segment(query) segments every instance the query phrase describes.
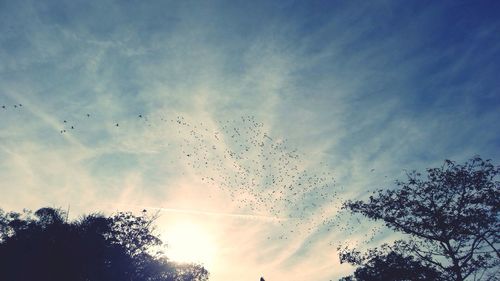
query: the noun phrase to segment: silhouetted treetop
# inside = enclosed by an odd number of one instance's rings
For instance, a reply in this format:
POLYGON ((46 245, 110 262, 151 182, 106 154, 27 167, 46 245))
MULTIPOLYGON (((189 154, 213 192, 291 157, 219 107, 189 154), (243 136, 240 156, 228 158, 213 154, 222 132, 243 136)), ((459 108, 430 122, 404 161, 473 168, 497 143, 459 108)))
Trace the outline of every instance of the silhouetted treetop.
POLYGON ((161 245, 161 241, 153 233, 153 222, 156 217, 150 217, 145 213, 141 216, 136 216, 129 213, 119 213, 111 217, 106 217, 100 214, 91 214, 72 222, 68 222, 66 213, 60 210, 51 208, 42 208, 33 213, 26 211, 19 213, 12 212, 6 213, 0 210, 0 280, 11 281, 65 281, 69 280, 84 281, 124 281, 184 281, 193 280, 200 281, 208 280, 208 271, 202 267, 194 264, 179 264, 172 262, 158 253, 153 252, 155 246, 161 245))
POLYGON ((379 190, 366 201, 347 201, 343 207, 355 213, 360 213, 371 219, 384 221, 388 227, 409 235, 405 243, 405 250, 411 252, 423 263, 435 267, 450 280, 464 280, 499 266, 500 220, 499 212, 500 206, 500 167, 492 165, 491 161, 475 157, 461 165, 447 159, 441 167, 427 169, 425 176, 415 171, 407 173, 407 181, 396 181, 396 189, 379 190))
POLYGON ((392 247, 383 244, 382 247, 369 250, 368 252, 363 254, 358 251, 345 248, 339 250, 340 263, 347 262, 351 264, 359 266, 355 271, 353 275, 342 278, 341 281, 434 281, 447 280, 442 277, 442 274, 431 265, 425 265, 410 255, 402 254, 396 245, 392 247))

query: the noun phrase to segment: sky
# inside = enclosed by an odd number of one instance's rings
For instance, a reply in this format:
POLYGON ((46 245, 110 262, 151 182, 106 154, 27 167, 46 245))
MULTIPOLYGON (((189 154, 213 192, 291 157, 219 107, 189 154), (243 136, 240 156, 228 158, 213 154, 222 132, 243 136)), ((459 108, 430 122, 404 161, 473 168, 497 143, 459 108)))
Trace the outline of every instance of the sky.
POLYGON ((366 247, 394 239, 394 234, 377 224, 338 210, 344 200, 366 198, 374 189, 394 187, 395 179, 404 179, 405 171, 439 166, 446 159, 462 162, 478 154, 497 163, 500 155, 500 37, 500 2, 494 1, 97 1, 0 1, 0 107, 0 146, 0 209, 9 210, 35 209, 45 206, 68 208, 72 218, 97 211, 112 214, 118 211, 159 212, 157 231, 168 245, 166 252, 173 260, 202 262, 211 273, 211 280, 290 280, 335 280, 352 272, 350 265, 339 264, 336 249, 339 245, 366 247))

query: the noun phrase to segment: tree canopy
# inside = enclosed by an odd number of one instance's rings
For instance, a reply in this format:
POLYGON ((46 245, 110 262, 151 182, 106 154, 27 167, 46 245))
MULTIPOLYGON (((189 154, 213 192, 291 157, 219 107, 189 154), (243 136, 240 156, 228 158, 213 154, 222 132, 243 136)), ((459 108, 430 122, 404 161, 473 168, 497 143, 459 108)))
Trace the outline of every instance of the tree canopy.
MULTIPOLYGON (((379 190, 366 201, 347 201, 343 207, 354 213, 359 213, 371 219, 384 221, 387 227, 407 235, 407 239, 400 241, 398 247, 399 253, 406 253, 399 258, 399 262, 410 254, 422 265, 437 271, 448 280, 462 281, 468 278, 479 280, 481 276, 486 279, 494 275, 500 265, 500 255, 498 250, 500 231, 499 211, 500 207, 500 167, 493 165, 490 160, 483 160, 478 156, 460 165, 447 159, 441 167, 427 169, 425 176, 415 171, 407 173, 406 181, 396 181, 396 189, 379 190)), ((385 267, 380 261, 387 261, 392 253, 382 257, 372 257, 369 263, 364 265, 366 270, 378 263, 378 269, 385 267)))
POLYGON ((161 240, 153 234, 153 222, 155 218, 148 216, 145 211, 142 216, 136 216, 130 213, 119 213, 111 217, 95 214, 84 216, 78 220, 69 222, 65 212, 51 208, 42 208, 33 213, 26 211, 20 213, 0 211, 0 280, 11 281, 28 281, 32 280, 47 281, 69 280, 82 281, 140 281, 208 281, 208 271, 201 266, 194 264, 179 264, 170 261, 159 252, 154 253, 154 248, 162 244, 161 240))
POLYGON ((353 276, 348 276, 341 279, 341 281, 351 281, 355 280, 360 281, 436 281, 446 280, 442 276, 440 272, 433 267, 425 265, 410 255, 404 255, 393 246, 384 245, 380 248, 372 249, 363 254, 358 251, 345 248, 340 250, 340 259, 341 263, 347 262, 359 266, 355 271, 353 276))

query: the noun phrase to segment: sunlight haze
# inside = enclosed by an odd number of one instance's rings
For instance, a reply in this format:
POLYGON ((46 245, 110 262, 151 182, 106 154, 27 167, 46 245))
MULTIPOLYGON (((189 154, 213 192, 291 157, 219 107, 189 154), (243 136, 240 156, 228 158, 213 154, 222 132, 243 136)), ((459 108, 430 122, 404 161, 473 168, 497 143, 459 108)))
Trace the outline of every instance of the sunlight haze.
POLYGON ((98 211, 109 215, 121 211, 158 213, 156 232, 166 244, 165 255, 174 261, 202 263, 210 273, 210 281, 258 281, 262 275, 266 281, 336 280, 353 272, 351 265, 339 263, 337 247, 349 245, 364 249, 395 240, 398 235, 379 224, 340 209, 346 199, 365 199, 376 189, 394 187, 394 180, 404 178, 407 171, 440 165, 444 159, 462 161, 476 155, 498 162, 500 156, 500 85, 499 2, 492 1, 57 1, 0 1, 0 209, 7 210, 35 209, 46 206, 69 210, 70 219, 98 211))

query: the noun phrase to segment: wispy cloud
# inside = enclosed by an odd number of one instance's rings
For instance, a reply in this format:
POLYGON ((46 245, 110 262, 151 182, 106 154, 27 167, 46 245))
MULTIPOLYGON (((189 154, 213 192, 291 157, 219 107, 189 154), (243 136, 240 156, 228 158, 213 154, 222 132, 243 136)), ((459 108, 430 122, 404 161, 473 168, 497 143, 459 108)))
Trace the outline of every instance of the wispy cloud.
MULTIPOLYGON (((375 188, 391 186, 393 179, 404 176, 403 169, 420 169, 438 164, 445 158, 463 160, 475 154, 494 159, 499 159, 499 131, 495 122, 500 118, 498 86, 500 47, 495 35, 500 31, 500 23, 491 9, 485 9, 474 3, 466 3, 467 14, 452 3, 400 3, 393 1, 363 3, 303 2, 246 2, 214 1, 207 3, 184 1, 179 3, 94 1, 63 3, 57 1, 5 3, 0 11, 0 103, 11 107, 0 112, 0 171, 1 207, 9 209, 47 205, 70 206, 75 215, 96 210, 109 212, 131 208, 163 209, 166 223, 173 215, 210 225, 223 245, 212 273, 213 280, 257 280, 260 274, 271 280, 329 280, 349 272, 350 268, 337 264, 335 248, 337 244, 363 242, 367 238, 352 231, 361 227, 356 219, 338 211, 341 201, 348 198, 364 198, 375 188), (199 175, 210 172, 217 178, 238 174, 221 170, 193 168, 183 153, 183 144, 193 136, 174 122, 181 115, 207 132, 203 143, 217 146, 211 157, 225 158, 221 151, 231 148, 230 136, 224 136, 220 121, 232 121, 248 115, 263 123, 263 130, 274 142, 286 141, 289 150, 297 149, 300 156, 299 171, 319 174, 330 171, 335 178, 329 193, 336 193, 335 200, 313 200, 309 191, 303 190, 304 199, 277 207, 286 209, 279 219, 261 211, 243 211, 237 199, 255 196, 244 192, 234 194, 202 182, 199 175), (294 216, 294 209, 316 203, 303 217, 294 216), (11 109, 13 104, 23 104, 22 108, 11 109), (220 141, 213 137, 214 132, 220 132, 220 141)), ((277 165, 272 159, 265 163, 254 153, 247 156, 261 164, 277 165)), ((226 158, 221 165, 228 169, 239 163, 226 158)), ((379 226, 362 222, 367 231, 379 226)))

